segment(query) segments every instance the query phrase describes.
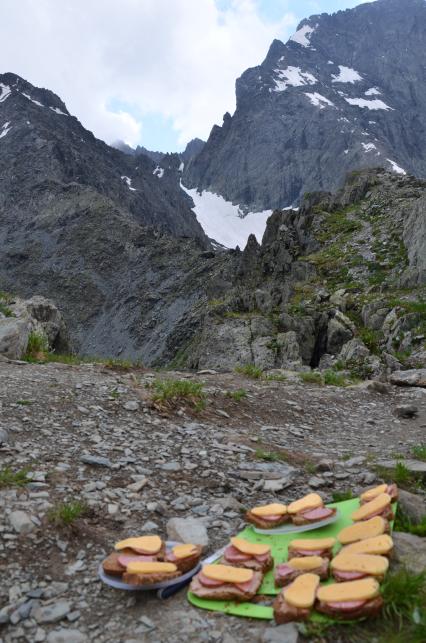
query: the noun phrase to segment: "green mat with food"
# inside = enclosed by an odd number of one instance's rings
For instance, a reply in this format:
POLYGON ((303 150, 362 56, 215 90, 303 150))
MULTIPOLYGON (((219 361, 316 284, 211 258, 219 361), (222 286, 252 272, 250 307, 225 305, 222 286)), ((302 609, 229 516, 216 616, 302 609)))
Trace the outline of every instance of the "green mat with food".
MULTIPOLYGON (((327 506, 338 509, 340 515, 337 521, 320 528, 308 530, 300 533, 269 535, 257 533, 251 526, 246 527, 238 536, 252 543, 269 545, 275 563, 274 567, 287 560, 289 543, 297 539, 313 539, 336 538, 342 529, 353 524, 351 517, 352 513, 359 508, 359 498, 331 504, 327 506)), ((249 602, 240 602, 216 600, 196 597, 192 592, 188 592, 188 599, 194 605, 200 608, 238 616, 270 620, 274 618, 273 609, 270 605, 261 603, 271 603, 275 596, 280 593, 281 589, 276 587, 274 581, 274 568, 265 574, 261 585, 254 600, 249 602)), ((310 616, 311 620, 320 622, 335 621, 329 616, 323 615, 313 611, 310 616)), ((334 547, 334 554, 340 549, 338 542, 334 547)), ((396 510, 396 503, 392 509, 396 510)))

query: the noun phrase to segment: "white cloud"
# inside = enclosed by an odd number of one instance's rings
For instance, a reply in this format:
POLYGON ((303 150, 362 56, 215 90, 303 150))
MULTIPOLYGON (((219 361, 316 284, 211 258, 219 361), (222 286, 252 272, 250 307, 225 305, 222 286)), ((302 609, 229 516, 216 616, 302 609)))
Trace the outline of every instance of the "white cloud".
POLYGON ((0 42, 0 53, 4 71, 16 72, 34 84, 52 89, 66 102, 68 109, 99 137, 109 141, 121 138, 133 144, 139 142, 144 114, 159 113, 171 119, 182 143, 196 136, 207 137, 213 123, 220 122, 224 111, 235 109, 234 81, 247 67, 260 64, 273 38, 281 36, 285 40, 294 28, 296 20, 292 14, 286 13, 279 22, 268 22, 260 17, 255 0, 232 0, 226 10, 220 11, 214 0, 76 0, 70 3, 65 0, 2 0, 2 16, 8 18, 0 42), (119 113, 112 112, 114 103, 122 106, 119 113))

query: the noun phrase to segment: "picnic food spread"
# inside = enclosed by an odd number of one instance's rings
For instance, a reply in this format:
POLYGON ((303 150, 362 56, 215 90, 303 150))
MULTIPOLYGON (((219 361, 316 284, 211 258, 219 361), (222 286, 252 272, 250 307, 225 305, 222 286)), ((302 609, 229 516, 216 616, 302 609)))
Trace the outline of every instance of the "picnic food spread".
POLYGON ((231 538, 231 542, 225 550, 220 562, 226 565, 232 565, 238 567, 243 567, 248 568, 265 573, 273 567, 273 560, 270 546, 263 544, 255 544, 241 538, 231 538))

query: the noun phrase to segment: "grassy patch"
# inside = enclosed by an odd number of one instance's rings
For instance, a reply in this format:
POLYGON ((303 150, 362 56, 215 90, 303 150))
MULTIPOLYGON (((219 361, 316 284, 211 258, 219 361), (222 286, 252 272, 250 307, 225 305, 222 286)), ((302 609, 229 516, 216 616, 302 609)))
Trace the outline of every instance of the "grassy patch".
POLYGON ((16 403, 17 405, 26 406, 31 405, 32 403, 32 401, 24 399, 19 399, 21 400, 17 400, 16 403))
POLYGON ((382 333, 379 331, 364 327, 358 328, 358 335, 365 345, 373 354, 378 355, 380 352, 380 342, 382 338, 382 333))
POLYGON ((88 514, 88 507, 86 503, 81 501, 74 501, 67 503, 62 503, 52 508, 48 513, 48 517, 49 521, 59 526, 69 526, 76 520, 88 514))
POLYGON ((419 523, 413 523, 403 512, 399 506, 395 518, 394 526, 394 530, 401 532, 410 533, 422 537, 426 537, 426 514, 419 523))
POLYGON ((265 461, 274 462, 282 460, 282 455, 276 452, 271 452, 265 451, 261 449, 257 449, 255 453, 255 457, 258 459, 264 460, 265 461))
POLYGON ((424 487, 424 482, 422 476, 411 473, 407 466, 402 461, 398 461, 395 467, 390 469, 379 466, 376 467, 376 472, 378 476, 390 482, 395 482, 397 485, 410 491, 414 488, 423 489, 424 487))
POLYGON ((334 503, 350 500, 354 498, 353 494, 351 490, 347 490, 345 491, 337 491, 332 494, 332 498, 334 503))
POLYGON ((321 373, 317 372, 309 371, 307 372, 303 372, 299 373, 299 376, 303 383, 310 383, 314 384, 323 385, 323 379, 321 373))
POLYGON ((44 358, 48 352, 49 348, 47 337, 42 333, 32 331, 29 335, 26 352, 24 358, 28 360, 44 358))
POLYGON ((197 410, 202 410, 205 406, 206 402, 202 384, 187 380, 155 380, 150 386, 152 389, 152 400, 161 405, 173 406, 180 403, 186 403, 197 410))
POLYGON ((287 381, 287 377, 285 375, 281 374, 268 374, 264 376, 264 379, 267 381, 273 381, 282 382, 287 381))
POLYGON ((252 379, 261 379, 263 376, 263 370, 253 364, 248 364, 236 367, 235 371, 240 374, 242 374, 252 379))
POLYGON ((413 447, 412 452, 413 456, 417 459, 422 461, 426 461, 426 444, 424 444, 413 447))
POLYGON ((6 467, 0 470, 0 489, 3 488, 16 486, 20 487, 26 485, 29 481, 27 477, 28 471, 29 473, 29 468, 24 468, 17 471, 13 471, 10 467, 6 467))
POLYGON ((415 610, 425 606, 426 602, 426 572, 416 574, 412 574, 405 570, 400 571, 387 575, 381 587, 381 591, 384 601, 383 616, 388 620, 394 620, 401 623, 405 620, 411 620, 415 610))
POLYGON ((6 305, 2 302, 0 300, 0 313, 6 317, 14 317, 14 315, 11 309, 6 305))
POLYGON ((238 402, 247 397, 247 391, 244 389, 239 389, 235 391, 227 391, 226 393, 226 397, 233 399, 233 400, 238 402))
POLYGON ((348 382, 345 376, 341 373, 335 371, 331 369, 329 369, 324 372, 324 383, 327 385, 331 385, 340 387, 344 387, 348 385, 348 382))

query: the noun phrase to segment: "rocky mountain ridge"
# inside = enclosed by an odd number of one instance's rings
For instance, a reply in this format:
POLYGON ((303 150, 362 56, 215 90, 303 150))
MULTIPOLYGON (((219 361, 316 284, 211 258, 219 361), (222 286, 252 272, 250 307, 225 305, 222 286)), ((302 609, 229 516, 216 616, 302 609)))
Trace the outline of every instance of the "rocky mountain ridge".
POLYGON ((234 115, 225 114, 222 127, 214 126, 206 145, 187 167, 184 176, 184 186, 214 192, 250 211, 279 208, 299 203, 305 192, 339 189, 347 172, 356 169, 381 166, 401 174, 407 173, 426 177, 426 156, 422 142, 426 129, 426 93, 424 79, 426 43, 426 3, 422 0, 378 0, 349 10, 313 16, 301 22, 296 33, 286 44, 275 40, 262 64, 245 72, 236 82, 237 107, 234 115))

